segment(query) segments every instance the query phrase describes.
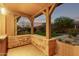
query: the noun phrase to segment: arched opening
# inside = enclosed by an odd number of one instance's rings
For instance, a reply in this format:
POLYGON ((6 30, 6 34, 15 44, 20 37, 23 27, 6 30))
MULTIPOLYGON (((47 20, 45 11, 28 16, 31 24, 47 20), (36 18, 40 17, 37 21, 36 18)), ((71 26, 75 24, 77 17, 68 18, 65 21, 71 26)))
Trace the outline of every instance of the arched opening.
POLYGON ((35 18, 34 23, 34 33, 40 35, 45 36, 46 34, 46 22, 45 15, 40 15, 39 17, 35 18))
POLYGON ((28 18, 23 16, 21 16, 17 18, 17 35, 21 35, 30 34, 31 32, 31 24, 28 18))
POLYGON ((68 4, 63 4, 57 7, 54 11, 51 16, 51 21, 53 25, 52 25, 51 29, 52 33, 52 37, 55 36, 60 36, 66 34, 68 34, 68 32, 70 29, 74 30, 74 28, 77 28, 79 31, 79 27, 76 27, 79 26, 79 15, 78 17, 79 14, 78 9, 79 11, 78 5, 79 7, 79 4, 75 4, 71 3, 73 4, 66 3, 68 4), (63 20, 62 21, 62 19, 63 19, 63 20), (66 21, 66 19, 67 19, 67 20, 66 21), (59 20, 60 20, 60 21, 59 22, 59 20), (57 22, 58 22, 58 23, 57 24, 57 22), (75 25, 76 25, 77 26, 75 26, 75 25))

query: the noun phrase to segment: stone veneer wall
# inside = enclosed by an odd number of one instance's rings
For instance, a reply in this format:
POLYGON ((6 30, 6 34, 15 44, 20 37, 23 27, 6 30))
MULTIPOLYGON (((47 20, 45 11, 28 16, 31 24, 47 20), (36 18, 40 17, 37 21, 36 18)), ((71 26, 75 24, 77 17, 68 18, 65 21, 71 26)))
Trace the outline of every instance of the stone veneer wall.
POLYGON ((56 46, 56 42, 55 38, 53 39, 54 38, 50 39, 46 39, 46 37, 38 35, 34 34, 36 35, 23 35, 13 36, 9 36, 8 39, 8 48, 12 48, 24 45, 28 44, 32 44, 36 47, 46 55, 48 56, 48 55, 52 56, 50 55, 55 55, 56 46))
POLYGON ((12 48, 24 45, 32 43, 31 42, 31 35, 18 35, 16 36, 9 36, 8 39, 8 48, 12 48))
POLYGON ((34 46, 35 46, 40 50, 46 55, 48 55, 46 56, 50 55, 48 56, 55 55, 56 44, 56 40, 55 39, 57 38, 52 39, 54 38, 50 39, 46 39, 46 37, 38 35, 32 35, 32 41, 31 41, 34 46))
POLYGON ((48 43, 47 39, 43 36, 37 35, 32 35, 32 41, 31 41, 33 45, 43 52, 45 55, 48 55, 48 43))

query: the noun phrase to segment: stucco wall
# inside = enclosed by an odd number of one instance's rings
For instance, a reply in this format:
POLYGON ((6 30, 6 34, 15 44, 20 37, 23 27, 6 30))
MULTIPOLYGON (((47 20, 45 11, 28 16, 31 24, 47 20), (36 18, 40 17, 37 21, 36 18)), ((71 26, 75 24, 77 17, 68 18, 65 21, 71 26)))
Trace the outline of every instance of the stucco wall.
POLYGON ((0 36, 1 34, 1 14, 0 16, 0 36))
POLYGON ((75 56, 79 56, 79 46, 74 46, 73 49, 74 49, 73 54, 75 56))
POLYGON ((21 35, 17 36, 9 36, 8 39, 8 48, 12 48, 24 45, 32 43, 31 42, 31 36, 29 35, 21 35))
POLYGON ((14 36, 15 32, 15 20, 14 22, 15 19, 13 14, 8 12, 8 14, 6 16, 6 21, 7 19, 6 24, 6 32, 8 36, 14 36))
POLYGON ((48 51, 49 49, 49 55, 51 56, 56 54, 57 45, 56 40, 58 38, 53 38, 49 40, 49 46, 48 44, 49 48, 48 51))
POLYGON ((15 18, 14 20, 14 15, 12 13, 8 12, 6 13, 8 14, 3 15, 5 14, 0 14, 0 33, 1 35, 5 35, 6 34, 10 36, 14 35, 15 31, 14 29, 15 29, 14 25, 15 26, 14 22, 15 18))
POLYGON ((74 45, 76 46, 66 43, 62 42, 57 40, 57 55, 64 56, 79 56, 79 46, 78 46, 74 45))
POLYGON ((5 34, 5 24, 6 26, 5 19, 5 15, 0 14, 0 34, 3 35, 5 34))

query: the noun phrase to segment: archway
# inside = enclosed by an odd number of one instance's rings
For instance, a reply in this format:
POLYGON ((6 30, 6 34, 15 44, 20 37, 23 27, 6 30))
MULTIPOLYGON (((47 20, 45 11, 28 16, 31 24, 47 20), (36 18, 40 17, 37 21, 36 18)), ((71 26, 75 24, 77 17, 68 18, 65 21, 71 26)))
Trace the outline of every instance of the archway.
POLYGON ((46 34, 46 24, 45 15, 40 15, 39 17, 35 18, 34 23, 34 33, 40 35, 45 36, 46 34))
POLYGON ((17 35, 21 35, 30 34, 31 32, 31 25, 30 21, 27 17, 21 16, 17 18, 17 35))

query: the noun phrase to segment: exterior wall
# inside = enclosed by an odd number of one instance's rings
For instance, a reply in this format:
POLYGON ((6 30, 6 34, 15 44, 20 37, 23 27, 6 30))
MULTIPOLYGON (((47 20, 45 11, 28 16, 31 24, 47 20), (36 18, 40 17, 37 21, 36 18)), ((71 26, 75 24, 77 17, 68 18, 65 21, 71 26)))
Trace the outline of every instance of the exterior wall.
POLYGON ((0 14, 0 35, 4 35, 5 33, 5 27, 6 23, 5 22, 5 15, 0 14))
POLYGON ((75 56, 79 56, 79 46, 74 46, 73 49, 74 49, 73 54, 75 56))
POLYGON ((73 54, 73 46, 59 41, 57 41, 57 54, 63 56, 72 56, 73 54))
POLYGON ((1 14, 0 16, 0 36, 1 34, 1 14))
POLYGON ((56 38, 53 38, 49 40, 49 56, 55 55, 56 53, 56 47, 57 49, 56 45, 57 47, 56 38))
POLYGON ((0 14, 0 35, 5 35, 6 34, 10 36, 14 35, 15 31, 14 29, 16 28, 14 28, 15 24, 14 26, 14 19, 15 21, 14 16, 11 12, 10 14, 8 11, 6 15, 0 14))
POLYGON ((31 42, 31 36, 29 35, 21 35, 17 36, 9 36, 8 39, 8 48, 12 48, 24 45, 32 43, 31 42))
POLYGON ((14 22, 15 19, 13 14, 12 13, 8 13, 6 16, 6 21, 7 19, 6 24, 6 32, 8 36, 14 36, 15 32, 15 20, 14 22))

